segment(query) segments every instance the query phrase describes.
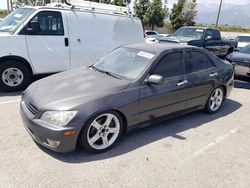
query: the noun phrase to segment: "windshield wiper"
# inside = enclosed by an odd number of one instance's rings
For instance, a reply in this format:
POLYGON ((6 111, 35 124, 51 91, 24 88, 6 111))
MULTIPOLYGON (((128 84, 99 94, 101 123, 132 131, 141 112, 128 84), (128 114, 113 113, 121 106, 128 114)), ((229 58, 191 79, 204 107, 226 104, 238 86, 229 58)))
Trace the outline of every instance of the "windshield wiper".
POLYGON ((89 67, 89 68, 93 68, 92 69, 102 73, 104 73, 112 77, 119 79, 120 79, 122 78, 117 75, 113 73, 103 70, 97 68, 93 65, 92 65, 90 66, 89 67))

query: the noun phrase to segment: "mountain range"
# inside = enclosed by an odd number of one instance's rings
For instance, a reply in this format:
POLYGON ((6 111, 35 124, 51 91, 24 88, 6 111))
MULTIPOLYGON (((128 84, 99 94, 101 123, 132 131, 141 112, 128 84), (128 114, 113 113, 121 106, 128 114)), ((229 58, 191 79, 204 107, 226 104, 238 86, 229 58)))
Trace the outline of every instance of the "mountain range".
MULTIPOLYGON (((219 22, 219 24, 227 25, 244 26, 249 27, 250 25, 250 3, 248 4, 239 5, 228 3, 227 4, 223 4, 221 11, 219 22)), ((197 3, 197 12, 196 21, 197 23, 210 24, 215 23, 216 21, 219 5, 215 3, 213 1, 209 3, 197 3)))

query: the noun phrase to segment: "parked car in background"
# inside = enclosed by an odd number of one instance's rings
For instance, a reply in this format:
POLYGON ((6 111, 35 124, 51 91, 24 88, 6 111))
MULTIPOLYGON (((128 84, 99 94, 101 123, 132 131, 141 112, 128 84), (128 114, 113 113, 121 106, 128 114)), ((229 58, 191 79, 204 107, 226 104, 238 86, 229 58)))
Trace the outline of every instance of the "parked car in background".
POLYGON ((143 27, 140 19, 124 14, 123 9, 128 9, 125 7, 118 7, 113 5, 109 5, 97 3, 93 3, 86 1, 82 1, 83 7, 77 5, 73 7, 63 4, 54 4, 47 7, 26 7, 17 9, 5 18, 0 24, 0 91, 14 91, 22 89, 27 86, 32 75, 52 73, 55 73, 88 65, 110 51, 122 45, 141 42, 144 42, 144 38, 143 27))
POLYGON ((230 54, 226 57, 226 59, 235 65, 235 75, 242 76, 250 78, 250 44, 240 49, 239 52, 235 52, 230 54))
POLYGON ((91 66, 54 75, 38 81, 29 86, 22 96, 21 105, 21 114, 26 129, 35 142, 55 151, 62 152, 68 152, 74 150, 77 142, 87 151, 97 153, 109 150, 119 140, 123 133, 140 125, 144 126, 163 119, 202 109, 209 113, 216 113, 220 108, 233 87, 233 65, 224 62, 204 49, 185 45, 159 43, 148 44, 144 43, 124 46, 113 51, 91 66))
POLYGON ((223 40, 222 41, 220 32, 218 29, 201 27, 182 27, 175 32, 175 33, 168 37, 169 41, 174 42, 191 45, 194 46, 202 47, 213 53, 217 56, 223 58, 227 55, 233 52, 236 47, 237 47, 235 43, 228 40, 223 40))
POLYGON ((250 36, 239 36, 235 39, 238 41, 238 46, 237 46, 239 49, 244 47, 248 45, 249 43, 250 45, 250 36))
POLYGON ((150 30, 146 30, 145 33, 146 38, 148 36, 154 35, 158 35, 158 32, 156 31, 150 30))

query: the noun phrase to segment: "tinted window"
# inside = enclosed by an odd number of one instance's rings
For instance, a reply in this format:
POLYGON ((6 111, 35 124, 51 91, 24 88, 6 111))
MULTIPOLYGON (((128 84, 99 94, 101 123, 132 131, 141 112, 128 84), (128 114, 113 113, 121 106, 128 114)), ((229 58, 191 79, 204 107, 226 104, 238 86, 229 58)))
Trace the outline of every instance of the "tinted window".
POLYGON ((213 64, 207 56, 200 52, 186 52, 186 71, 188 75, 188 73, 197 72, 208 69, 215 66, 213 64))
POLYGON ((156 35, 158 33, 151 31, 146 32, 147 35, 156 35))
POLYGON ((248 45, 243 48, 238 51, 241 53, 243 53, 250 54, 250 45, 248 45))
POLYGON ((218 40, 222 37, 220 37, 220 32, 218 30, 214 30, 208 29, 206 33, 206 36, 210 36, 213 38, 211 39, 218 40))
POLYGON ((30 22, 28 26, 29 27, 33 29, 35 28, 32 33, 34 35, 64 35, 63 23, 61 14, 60 12, 44 11, 39 13, 30 21, 30 22))
POLYGON ((237 36, 237 40, 240 42, 250 42, 250 37, 248 36, 239 36, 238 38, 237 36))
POLYGON ((155 69, 154 74, 157 74, 163 76, 164 78, 168 78, 176 76, 183 75, 184 74, 183 57, 183 53, 181 52, 175 52, 177 53, 172 53, 165 56, 161 59, 155 69))

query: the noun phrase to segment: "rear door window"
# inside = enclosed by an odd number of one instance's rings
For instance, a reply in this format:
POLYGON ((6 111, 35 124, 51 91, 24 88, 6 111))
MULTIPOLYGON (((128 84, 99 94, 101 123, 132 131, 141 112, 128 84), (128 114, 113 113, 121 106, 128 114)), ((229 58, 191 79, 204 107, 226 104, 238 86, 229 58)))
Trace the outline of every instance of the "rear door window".
POLYGON ((166 55, 160 60, 154 71, 154 74, 160 75, 164 77, 165 78, 169 78, 177 76, 184 75, 184 69, 183 56, 183 52, 175 52, 166 55))
POLYGON ((185 58, 186 63, 185 61, 186 72, 187 74, 195 72, 197 72, 209 69, 214 67, 215 66, 212 62, 206 55, 201 52, 195 51, 186 51, 185 58))

